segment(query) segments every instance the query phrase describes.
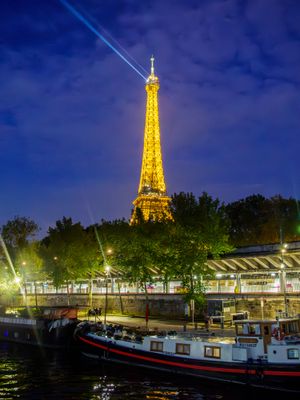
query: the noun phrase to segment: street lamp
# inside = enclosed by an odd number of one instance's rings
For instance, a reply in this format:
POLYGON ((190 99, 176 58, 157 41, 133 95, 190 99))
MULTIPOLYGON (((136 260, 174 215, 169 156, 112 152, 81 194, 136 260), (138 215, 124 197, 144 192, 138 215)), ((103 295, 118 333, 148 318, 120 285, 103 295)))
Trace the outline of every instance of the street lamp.
POLYGON ((26 279, 26 275, 25 268, 27 263, 25 262, 27 261, 24 261, 20 264, 22 265, 22 274, 23 278, 24 292, 25 303, 27 307, 27 292, 26 279))
POLYGON ((21 281, 21 278, 17 276, 16 276, 14 280, 16 284, 18 284, 19 285, 21 281))
POLYGON ((104 270, 105 268, 106 280, 106 285, 105 298, 105 302, 104 319, 104 323, 106 329, 106 320, 107 314, 108 296, 108 278, 110 274, 110 266, 106 264, 104 270))
POLYGON ((289 315, 288 314, 288 306, 286 290, 286 273, 284 259, 284 254, 286 253, 288 245, 286 243, 282 243, 282 239, 281 238, 280 255, 281 260, 280 267, 281 270, 280 273, 281 289, 283 293, 284 301, 284 308, 285 316, 289 315))
POLYGON ((217 291, 219 294, 221 290, 221 286, 220 281, 222 277, 222 274, 221 273, 217 273, 216 275, 217 281, 217 291))

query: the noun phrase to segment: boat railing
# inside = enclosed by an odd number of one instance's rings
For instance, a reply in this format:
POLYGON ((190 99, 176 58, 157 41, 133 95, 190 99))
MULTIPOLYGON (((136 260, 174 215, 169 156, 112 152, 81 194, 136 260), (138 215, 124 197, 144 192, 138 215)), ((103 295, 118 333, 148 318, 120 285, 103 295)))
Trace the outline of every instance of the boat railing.
POLYGON ((36 325, 37 323, 37 321, 33 319, 20 318, 4 317, 0 317, 0 322, 5 323, 11 324, 28 325, 36 325))
POLYGON ((284 340, 286 344, 291 345, 298 344, 296 345, 300 344, 300 334, 297 334, 293 335, 289 335, 284 337, 284 340))

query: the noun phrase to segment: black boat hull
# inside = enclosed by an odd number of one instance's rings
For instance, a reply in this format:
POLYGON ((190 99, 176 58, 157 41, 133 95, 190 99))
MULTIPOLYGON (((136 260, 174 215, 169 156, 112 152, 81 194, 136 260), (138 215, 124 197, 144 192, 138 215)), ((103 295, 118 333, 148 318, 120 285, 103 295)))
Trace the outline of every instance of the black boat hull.
POLYGON ((69 348, 73 343, 73 334, 77 324, 77 322, 72 323, 65 326, 57 327, 54 329, 49 329, 46 321, 39 321, 37 325, 0 323, 0 340, 3 341, 37 346, 56 349, 69 348))

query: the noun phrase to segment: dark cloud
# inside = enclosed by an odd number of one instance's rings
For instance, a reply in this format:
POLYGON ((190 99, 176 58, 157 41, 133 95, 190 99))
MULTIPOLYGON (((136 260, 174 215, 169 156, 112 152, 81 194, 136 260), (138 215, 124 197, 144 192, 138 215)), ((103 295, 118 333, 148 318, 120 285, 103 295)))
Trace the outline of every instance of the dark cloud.
MULTIPOLYGON (((297 171, 300 119, 299 77, 300 57, 300 3, 296 0, 261 0, 159 1, 115 1, 77 0, 72 3, 111 33, 135 59, 148 69, 149 57, 154 52, 156 59, 156 69, 161 81, 160 100, 161 128, 165 169, 169 193, 185 190, 198 194, 205 190, 225 201, 237 199, 255 192, 271 195, 278 193, 288 196, 298 192, 300 183, 297 171)), ((16 214, 32 215, 45 228, 63 215, 70 215, 89 224, 91 212, 94 219, 129 217, 131 202, 136 196, 142 152, 145 97, 143 80, 55 0, 49 2, 17 0, 1 4, 0 9, 4 21, 0 29, 0 85, 1 89, 0 130, 1 223, 16 214)))

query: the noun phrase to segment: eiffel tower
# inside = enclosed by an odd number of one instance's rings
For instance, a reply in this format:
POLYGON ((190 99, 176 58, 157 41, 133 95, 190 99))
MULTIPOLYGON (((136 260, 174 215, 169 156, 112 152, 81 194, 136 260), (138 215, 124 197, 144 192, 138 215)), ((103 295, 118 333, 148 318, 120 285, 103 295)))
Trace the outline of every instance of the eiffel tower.
POLYGON ((167 195, 163 169, 160 139, 159 109, 158 104, 158 91, 160 86, 158 78, 154 73, 154 58, 152 55, 151 60, 151 73, 146 82, 145 88, 147 93, 146 113, 144 135, 144 143, 142 164, 140 180, 137 198, 133 201, 134 208, 131 220, 131 224, 135 224, 139 222, 141 214, 144 221, 160 221, 164 219, 173 220, 170 210, 170 199, 167 195))

